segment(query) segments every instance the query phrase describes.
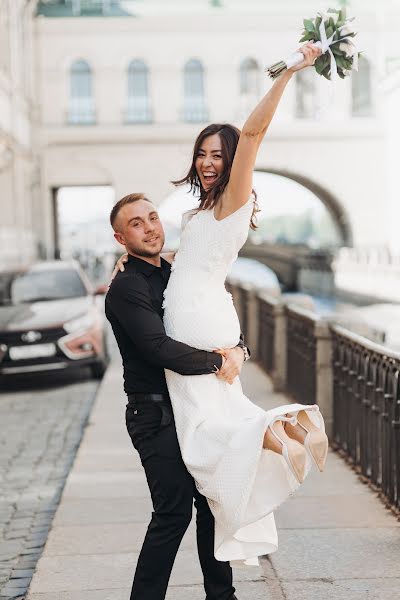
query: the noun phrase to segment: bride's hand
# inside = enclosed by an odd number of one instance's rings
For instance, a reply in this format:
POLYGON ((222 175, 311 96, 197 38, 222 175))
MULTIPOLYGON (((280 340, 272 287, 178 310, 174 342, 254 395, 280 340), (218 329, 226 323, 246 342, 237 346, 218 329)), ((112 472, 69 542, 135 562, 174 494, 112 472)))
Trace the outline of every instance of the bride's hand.
POLYGON ((116 275, 119 271, 124 272, 125 268, 124 265, 128 260, 128 253, 124 253, 118 260, 115 266, 111 276, 111 281, 114 279, 116 275))
POLYGON ((321 48, 315 47, 314 42, 308 42, 300 47, 296 52, 301 52, 304 56, 304 60, 300 63, 289 69, 287 69, 291 72, 295 72, 309 66, 312 66, 317 58, 322 54, 321 48))
POLYGON ((220 370, 218 371, 217 376, 219 378, 230 384, 233 384, 234 380, 240 373, 243 365, 244 359, 244 355, 243 351, 239 346, 234 348, 222 349, 215 350, 219 353, 225 358, 225 360, 220 370))

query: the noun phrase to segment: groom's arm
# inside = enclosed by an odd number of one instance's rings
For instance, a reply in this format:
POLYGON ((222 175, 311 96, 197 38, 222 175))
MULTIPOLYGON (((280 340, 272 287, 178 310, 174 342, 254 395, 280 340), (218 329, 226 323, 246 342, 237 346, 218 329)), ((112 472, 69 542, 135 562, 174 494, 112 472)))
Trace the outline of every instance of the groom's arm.
POLYGON ((141 276, 132 276, 128 278, 115 278, 106 298, 106 314, 110 321, 110 312, 128 336, 131 342, 147 361, 155 365, 175 371, 183 375, 189 375, 210 374, 221 368, 223 361, 221 354, 196 349, 175 340, 167 336, 162 319, 153 306, 147 285, 141 276))

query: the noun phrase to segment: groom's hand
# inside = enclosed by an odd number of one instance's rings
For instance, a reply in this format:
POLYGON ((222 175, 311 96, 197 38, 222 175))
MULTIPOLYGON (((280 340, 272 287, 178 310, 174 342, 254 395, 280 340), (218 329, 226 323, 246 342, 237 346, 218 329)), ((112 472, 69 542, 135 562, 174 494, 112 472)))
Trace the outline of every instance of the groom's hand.
POLYGON ((244 355, 243 351, 240 347, 236 347, 231 349, 224 349, 225 360, 221 368, 217 374, 217 377, 225 381, 230 384, 234 383, 234 379, 240 374, 243 364, 244 360, 244 355))

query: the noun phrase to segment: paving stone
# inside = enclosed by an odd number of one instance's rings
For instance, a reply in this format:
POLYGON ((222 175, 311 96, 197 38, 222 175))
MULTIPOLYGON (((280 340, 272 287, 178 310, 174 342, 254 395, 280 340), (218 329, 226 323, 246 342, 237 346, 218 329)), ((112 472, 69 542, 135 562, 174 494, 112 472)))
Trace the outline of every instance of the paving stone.
POLYGON ((111 499, 95 498, 83 498, 79 499, 69 498, 63 501, 54 518, 53 524, 56 526, 63 525, 92 524, 142 522, 149 522, 152 509, 150 498, 136 498, 134 504, 130 498, 115 498, 111 499))
POLYGON ((400 577, 399 551, 400 547, 400 528, 395 528, 349 529, 281 530, 279 536, 279 548, 277 552, 271 555, 271 560, 276 573, 282 580, 289 579, 350 579, 355 578, 366 579, 373 573, 375 578, 400 577))
POLYGON ((339 527, 347 528, 358 527, 392 527, 394 522, 393 515, 383 507, 381 503, 372 492, 366 489, 366 494, 360 494, 356 496, 334 495, 324 496, 323 503, 319 497, 294 496, 284 503, 275 513, 276 522, 279 529, 283 529, 339 527))
POLYGON ((31 580, 31 577, 28 577, 24 578, 11 578, 8 583, 6 587, 11 587, 20 589, 24 588, 27 589, 31 580))
POLYGON ((26 569, 35 568, 37 563, 37 559, 30 558, 28 559, 25 555, 18 560, 16 568, 21 569, 26 569))
POLYGON ((282 586, 285 600, 390 600, 399 600, 400 577, 393 579, 353 579, 333 580, 329 581, 325 580, 313 581, 302 580, 294 582, 283 581, 282 586))
POLYGON ((33 575, 34 571, 34 569, 15 569, 14 568, 12 577, 15 578, 31 577, 33 575))

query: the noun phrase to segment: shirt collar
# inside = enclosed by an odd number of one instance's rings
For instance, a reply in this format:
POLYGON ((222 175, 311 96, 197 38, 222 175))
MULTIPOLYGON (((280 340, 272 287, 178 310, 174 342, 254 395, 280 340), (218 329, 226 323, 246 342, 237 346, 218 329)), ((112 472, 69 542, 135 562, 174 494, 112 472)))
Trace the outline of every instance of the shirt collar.
POLYGON ((143 274, 148 277, 152 275, 156 271, 165 272, 170 271, 171 266, 169 262, 165 260, 161 257, 161 265, 162 266, 158 267, 148 262, 138 258, 129 254, 128 255, 128 263, 134 265, 137 270, 143 274))

